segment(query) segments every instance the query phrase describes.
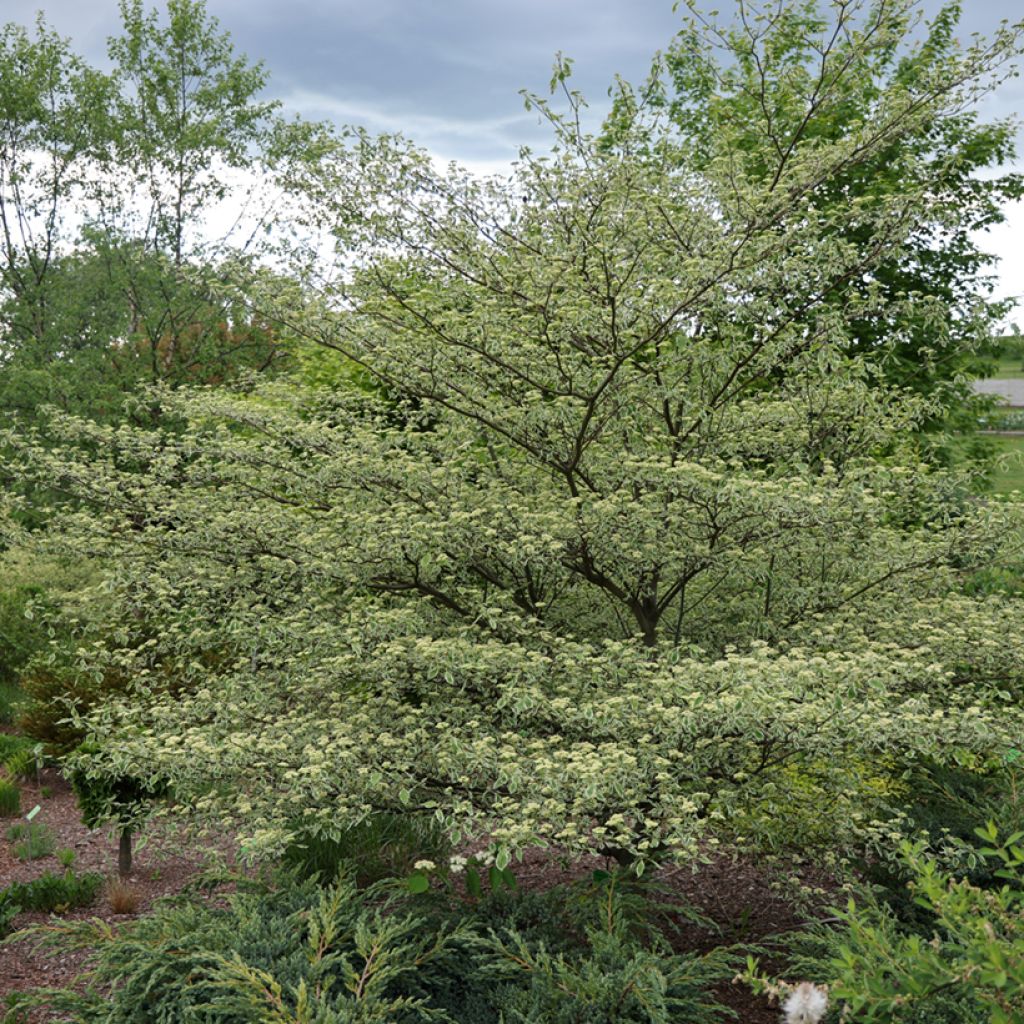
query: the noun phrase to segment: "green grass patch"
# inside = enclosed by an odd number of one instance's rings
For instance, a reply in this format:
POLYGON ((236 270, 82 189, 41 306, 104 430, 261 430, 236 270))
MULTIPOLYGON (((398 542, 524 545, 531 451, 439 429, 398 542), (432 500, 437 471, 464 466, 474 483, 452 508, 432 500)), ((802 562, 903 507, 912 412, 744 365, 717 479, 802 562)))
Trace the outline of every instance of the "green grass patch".
POLYGON ((13 780, 0 776, 0 817, 16 817, 20 815, 20 789, 13 780))
POLYGON ((55 846, 54 838, 47 827, 41 823, 27 822, 11 826, 7 831, 7 838, 12 844, 12 852, 16 858, 23 861, 40 859, 53 853, 55 846))
POLYGON ((998 363, 998 368, 991 379, 1017 379, 1024 378, 1024 357, 1018 354, 1016 355, 1004 355, 999 358, 998 363))
POLYGON ((995 436, 991 439, 997 450, 999 461, 990 478, 990 485, 993 493, 1004 494, 1017 490, 1024 492, 1024 436, 1018 437, 995 436))

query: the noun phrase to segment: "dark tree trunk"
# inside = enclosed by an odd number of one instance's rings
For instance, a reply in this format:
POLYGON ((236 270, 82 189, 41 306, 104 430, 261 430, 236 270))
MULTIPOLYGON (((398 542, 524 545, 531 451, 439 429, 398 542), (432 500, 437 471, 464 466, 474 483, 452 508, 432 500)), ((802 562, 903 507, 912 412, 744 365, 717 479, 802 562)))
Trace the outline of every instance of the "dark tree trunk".
POLYGON ((132 829, 129 827, 123 827, 120 834, 118 861, 118 869, 119 877, 123 879, 127 878, 131 874, 132 864, 132 829))

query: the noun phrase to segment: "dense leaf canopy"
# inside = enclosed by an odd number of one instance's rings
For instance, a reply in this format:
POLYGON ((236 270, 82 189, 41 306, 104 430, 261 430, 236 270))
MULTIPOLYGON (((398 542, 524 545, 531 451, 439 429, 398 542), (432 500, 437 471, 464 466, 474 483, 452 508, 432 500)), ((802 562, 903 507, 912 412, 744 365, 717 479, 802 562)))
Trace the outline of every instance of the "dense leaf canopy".
MULTIPOLYGON (((819 188, 949 117, 1015 54, 1019 37, 1011 29, 891 82, 839 137, 815 137, 778 151, 770 174, 742 159, 743 131, 723 123, 714 153, 697 155, 654 105, 620 105, 615 145, 583 134, 564 66, 569 114, 534 99, 556 133, 551 154, 524 153, 508 180, 437 171, 424 154, 393 138, 326 143, 288 168, 308 225, 331 229, 339 258, 326 278, 299 252, 293 276, 273 275, 241 296, 260 316, 337 353, 341 372, 329 390, 290 382, 153 394, 189 430, 175 433, 56 417, 57 448, 11 437, 25 469, 74 497, 50 542, 98 557, 115 613, 81 625, 77 671, 131 680, 124 697, 98 705, 86 724, 105 751, 82 770, 169 780, 180 805, 211 820, 238 819, 252 852, 274 852, 295 830, 339 831, 380 808, 434 813, 454 834, 487 835, 503 853, 537 842, 602 851, 632 862, 697 854, 699 841, 842 842, 877 826, 905 768, 919 758, 982 760, 1000 755, 1021 731, 1020 616, 1012 602, 963 597, 964 577, 999 558, 1016 509, 973 499, 965 481, 922 465, 906 437, 934 410, 932 399, 892 382, 853 328, 892 300, 870 277, 878 261, 899 254, 931 201, 936 164, 907 152, 916 172, 901 189, 819 205, 819 188)), ((851 34, 816 103, 827 103, 871 58, 874 36, 851 34)), ((888 41, 903 30, 903 5, 884 5, 888 41)))

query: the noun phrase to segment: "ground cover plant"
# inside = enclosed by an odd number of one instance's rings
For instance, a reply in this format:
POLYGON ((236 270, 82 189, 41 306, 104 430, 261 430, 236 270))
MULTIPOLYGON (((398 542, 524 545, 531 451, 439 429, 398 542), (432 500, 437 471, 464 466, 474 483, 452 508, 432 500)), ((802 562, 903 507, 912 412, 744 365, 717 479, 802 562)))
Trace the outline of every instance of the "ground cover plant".
POLYGON ((93 902, 102 882, 102 876, 92 873, 77 875, 68 866, 62 874, 45 871, 30 882, 13 882, 0 889, 0 937, 4 936, 18 913, 35 911, 60 913, 76 907, 87 906, 93 902))
POLYGON ((120 932, 89 922, 52 925, 34 930, 38 939, 65 949, 69 941, 93 951, 95 991, 40 994, 22 1005, 47 1004, 83 1022, 127 1021, 144 1014, 156 1020, 262 1022, 268 1019, 376 1024, 436 1021, 484 1024, 500 1019, 535 1024, 601 1024, 613 1022, 708 1024, 731 1016, 710 996, 710 988, 735 974, 736 958, 728 954, 674 954, 663 936, 649 928, 636 902, 613 876, 539 896, 503 890, 468 905, 441 895, 411 896, 388 881, 360 890, 346 874, 322 885, 286 872, 259 883, 241 878, 241 889, 218 906, 194 897, 172 902, 120 932))

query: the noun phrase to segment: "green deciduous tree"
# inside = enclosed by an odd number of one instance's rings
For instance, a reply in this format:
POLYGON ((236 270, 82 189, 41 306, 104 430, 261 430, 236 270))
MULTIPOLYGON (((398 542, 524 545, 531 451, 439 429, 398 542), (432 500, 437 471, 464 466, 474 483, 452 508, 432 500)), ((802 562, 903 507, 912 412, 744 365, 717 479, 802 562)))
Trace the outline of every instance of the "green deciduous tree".
POLYGON ((231 172, 252 170, 266 146, 270 119, 278 103, 256 100, 268 80, 264 67, 236 54, 229 36, 208 13, 202 0, 168 0, 165 25, 155 11, 147 12, 141 0, 121 0, 123 35, 111 39, 109 48, 120 88, 111 112, 110 155, 113 165, 113 214, 115 221, 133 213, 139 226, 129 236, 142 239, 180 265, 196 245, 204 240, 203 221, 213 203, 223 200, 232 187, 231 172), (132 208, 125 195, 137 200, 132 208))
POLYGON ((292 284, 277 276, 245 294, 259 313, 362 366, 375 387, 265 385, 252 391, 160 391, 158 400, 190 429, 181 436, 57 417, 58 449, 17 439, 25 472, 56 481, 76 499, 56 540, 103 562, 119 613, 82 634, 75 671, 131 679, 128 695, 96 706, 86 723, 103 749, 89 770, 169 780, 178 800, 201 816, 238 818, 252 852, 278 851, 292 830, 338 832, 375 811, 434 813, 453 835, 489 835, 502 868, 511 851, 534 842, 601 851, 634 864, 697 853, 700 841, 841 842, 864 835, 897 775, 916 759, 986 758, 1002 751, 1020 731, 1017 605, 959 596, 962 575, 997 558, 1015 508, 976 502, 958 478, 930 471, 902 439, 930 414, 929 401, 887 382, 853 327, 885 309, 891 297, 859 283, 906 241, 932 200, 927 166, 903 188, 808 215, 822 186, 946 117, 1018 52, 1020 33, 1009 29, 879 91, 866 118, 840 136, 782 150, 770 174, 743 170, 744 129, 725 129, 713 158, 698 157, 641 104, 619 123, 615 147, 582 132, 575 93, 567 116, 535 98, 556 133, 551 154, 525 153, 508 181, 437 171, 425 155, 394 140, 358 136, 288 168, 311 223, 333 225, 344 261, 328 279, 292 284), (867 250, 850 239, 858 228, 876 240, 867 250))
MULTIPOLYGON (((975 107, 966 104, 876 147, 869 157, 845 164, 817 183, 798 212, 869 258, 870 266, 823 299, 830 304, 847 303, 850 292, 874 292, 884 298, 847 320, 855 348, 869 354, 884 380, 928 396, 936 405, 927 425, 973 431, 978 402, 968 382, 985 370, 993 354, 992 337, 1013 304, 992 299, 994 258, 984 251, 974 233, 1003 221, 1007 204, 1024 194, 1021 174, 1000 170, 1013 161, 1017 123, 1011 118, 984 123, 975 107), (928 197, 898 247, 892 246, 872 221, 843 216, 853 202, 863 208, 928 181, 928 197)), ((732 24, 705 17, 693 5, 681 31, 656 66, 644 94, 646 101, 660 106, 697 164, 729 159, 738 175, 770 184, 791 155, 846 138, 872 119, 882 96, 894 89, 911 90, 955 60, 961 4, 947 3, 927 27, 919 26, 920 8, 914 3, 837 4, 827 13, 817 0, 782 6, 741 0, 732 24), (899 46, 907 31, 915 26, 923 41, 911 54, 899 46)), ((628 89, 619 98, 607 128, 607 142, 614 142, 617 122, 640 100, 628 89)))
POLYGON ((62 248, 73 240, 74 228, 67 221, 85 193, 91 170, 102 147, 102 127, 112 88, 109 78, 87 67, 40 18, 34 36, 22 27, 10 23, 0 30, 0 290, 5 306, 0 366, 7 364, 18 348, 42 341, 50 332, 51 304, 59 293, 51 283, 62 248))
POLYGON ((214 298, 209 282, 224 259, 250 247, 252 231, 270 212, 264 173, 276 141, 275 104, 257 100, 267 78, 264 69, 239 56, 201 1, 169 0, 165 19, 128 0, 121 4, 123 33, 110 41, 110 75, 89 68, 40 20, 35 38, 18 26, 6 25, 0 43, 3 77, 0 98, 4 145, 0 153, 0 325, 0 410, 26 419, 44 402, 105 420, 121 418, 124 396, 144 382, 222 379, 243 368, 266 368, 280 353, 271 335, 214 298))

